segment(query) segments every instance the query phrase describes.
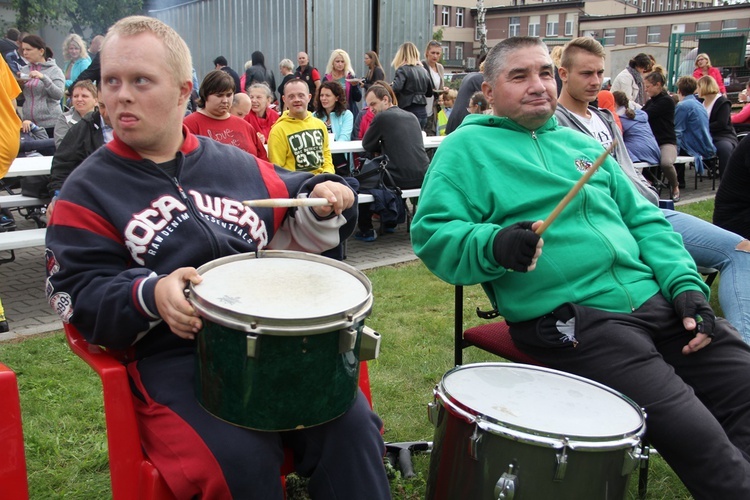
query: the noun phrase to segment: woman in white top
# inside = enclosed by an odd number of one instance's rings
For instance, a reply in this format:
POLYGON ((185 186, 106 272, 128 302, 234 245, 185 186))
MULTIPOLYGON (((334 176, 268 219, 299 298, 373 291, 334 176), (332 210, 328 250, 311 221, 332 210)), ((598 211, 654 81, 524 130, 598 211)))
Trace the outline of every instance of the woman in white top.
POLYGON ((619 91, 624 93, 638 110, 645 104, 648 99, 648 95, 644 90, 643 75, 652 71, 653 63, 650 57, 644 53, 639 53, 629 61, 629 65, 615 77, 612 83, 611 92, 619 91))
MULTIPOLYGON (((427 45, 425 51, 425 59, 422 63, 429 74, 433 89, 442 91, 444 88, 444 66, 438 62, 442 55, 442 46, 438 41, 432 40, 427 45)), ((437 94, 427 98, 427 103, 425 108, 427 113, 427 124, 424 131, 430 136, 437 136, 437 114, 439 110, 438 99, 437 94)))

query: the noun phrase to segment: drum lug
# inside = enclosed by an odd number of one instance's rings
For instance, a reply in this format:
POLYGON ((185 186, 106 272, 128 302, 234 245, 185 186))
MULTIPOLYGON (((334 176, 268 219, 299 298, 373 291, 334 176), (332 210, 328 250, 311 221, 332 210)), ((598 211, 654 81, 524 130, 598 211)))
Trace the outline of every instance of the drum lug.
POLYGON ((469 439, 469 451, 468 449, 470 455, 474 460, 478 460, 478 447, 482 438, 483 434, 479 433, 479 427, 480 426, 476 425, 472 434, 469 439))
POLYGON ((381 340, 381 335, 370 327, 364 326, 362 330, 361 344, 360 345, 359 360, 363 361, 375 359, 379 356, 379 352, 381 340))
POLYGON ((517 476, 513 473, 514 465, 509 463, 508 471, 502 474, 495 486, 494 492, 498 500, 512 500, 514 497, 516 486, 517 476))
POLYGON ((428 419, 436 428, 438 424, 439 410, 439 405, 437 401, 433 401, 427 405, 428 415, 428 419))
POLYGON ((564 479, 567 467, 567 451, 569 442, 567 438, 563 442, 563 447, 561 451, 556 456, 556 466, 555 473, 553 479, 555 481, 561 481, 564 479))
POLYGON ((357 335, 357 331, 354 327, 340 330, 339 339, 339 353, 342 354, 354 350, 356 345, 357 335))
POLYGON ((623 464, 622 475, 626 476, 632 473, 638 465, 647 467, 650 455, 650 448, 647 446, 637 446, 626 452, 626 456, 623 464))
POLYGON ((258 339, 258 335, 247 335, 247 350, 246 354, 248 358, 255 358, 257 354, 258 339))

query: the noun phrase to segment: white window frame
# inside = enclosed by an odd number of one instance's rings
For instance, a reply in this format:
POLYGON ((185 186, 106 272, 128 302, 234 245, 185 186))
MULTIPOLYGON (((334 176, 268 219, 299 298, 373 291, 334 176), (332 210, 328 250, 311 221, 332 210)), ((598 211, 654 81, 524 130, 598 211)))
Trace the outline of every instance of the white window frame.
POLYGON ((443 60, 446 60, 450 58, 450 46, 448 45, 441 45, 442 56, 443 60))
POLYGON ((648 26, 647 31, 647 43, 651 44, 652 43, 661 43, 661 26, 648 26))
POLYGON ((731 19, 723 20, 722 23, 722 31, 729 30, 734 30, 738 29, 738 21, 735 17, 735 19, 731 19), (732 23, 735 25, 733 26, 726 26, 727 23, 732 23))
POLYGON ((464 26, 464 8, 462 7, 456 7, 455 17, 456 21, 456 25, 454 25, 458 28, 463 28, 464 26))
POLYGON ((637 27, 625 27, 625 37, 624 41, 625 45, 633 45, 637 44, 638 31, 637 27))
POLYGON ((441 25, 447 28, 450 24, 450 7, 446 6, 443 6, 441 10, 441 25))
POLYGON ((695 31, 698 32, 710 31, 710 21, 705 21, 703 22, 697 22, 695 26, 695 31))
POLYGON ((574 14, 566 14, 565 27, 565 37, 569 37, 573 36, 573 31, 575 22, 575 18, 574 14))
POLYGON ((555 37, 559 35, 559 15, 547 15, 546 26, 546 37, 555 37))
POLYGON ((508 18, 509 25, 508 26, 508 37, 520 36, 520 16, 514 16, 508 18))
POLYGON ((463 61, 464 57, 464 43, 462 42, 456 42, 454 43, 455 55, 455 59, 461 61, 463 61))
POLYGON ((540 16, 529 16, 528 33, 528 37, 540 37, 540 23, 541 21, 540 16))
POLYGON ((616 38, 616 29, 604 29, 603 32, 602 45, 607 46, 614 46, 616 38))

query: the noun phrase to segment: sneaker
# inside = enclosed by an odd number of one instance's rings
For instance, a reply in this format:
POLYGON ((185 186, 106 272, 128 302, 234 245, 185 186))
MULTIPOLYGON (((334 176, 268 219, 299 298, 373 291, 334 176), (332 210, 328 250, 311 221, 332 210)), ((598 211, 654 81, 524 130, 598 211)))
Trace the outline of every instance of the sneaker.
POLYGON ((374 229, 370 229, 370 230, 362 232, 362 231, 357 232, 354 236, 358 240, 366 242, 371 242, 376 241, 377 235, 374 229))
POLYGON ((16 224, 14 219, 3 215, 0 218, 0 232, 12 231, 16 229, 16 224))
POLYGON ((9 325, 7 321, 0 321, 0 333, 5 333, 9 331, 9 325))

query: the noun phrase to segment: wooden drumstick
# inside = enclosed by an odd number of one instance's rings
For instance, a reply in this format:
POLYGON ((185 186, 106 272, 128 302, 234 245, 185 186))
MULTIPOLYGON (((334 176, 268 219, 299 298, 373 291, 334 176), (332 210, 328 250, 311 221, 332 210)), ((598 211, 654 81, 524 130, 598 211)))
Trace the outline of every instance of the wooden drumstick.
POLYGON ((608 149, 599 156, 594 163, 576 183, 558 204, 548 217, 544 220, 542 224, 535 232, 540 235, 548 228, 580 190, 589 179, 603 163, 616 146, 617 142, 613 141, 608 149))
POLYGON ((330 206, 331 204, 326 198, 296 198, 292 199, 286 198, 273 198, 271 199, 265 199, 247 200, 243 201, 243 205, 250 207, 270 208, 291 207, 305 207, 326 206, 330 206))

